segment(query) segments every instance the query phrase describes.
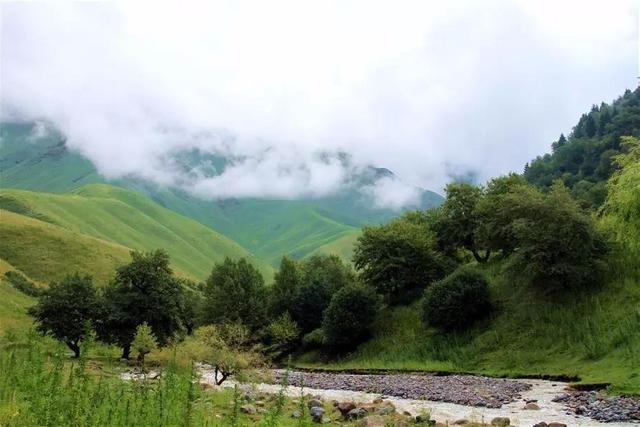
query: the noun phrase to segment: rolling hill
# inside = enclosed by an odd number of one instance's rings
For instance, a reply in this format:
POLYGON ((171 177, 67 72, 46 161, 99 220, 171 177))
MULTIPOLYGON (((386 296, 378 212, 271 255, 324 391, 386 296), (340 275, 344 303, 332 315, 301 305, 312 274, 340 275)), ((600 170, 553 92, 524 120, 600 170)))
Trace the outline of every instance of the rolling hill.
MULTIPOLYGON (((397 215, 397 211, 375 207, 371 200, 355 187, 345 189, 342 193, 323 198, 300 200, 234 199, 205 200, 193 196, 179 189, 160 186, 150 182, 132 178, 109 181, 110 184, 142 193, 159 205, 196 221, 235 241, 257 257, 266 260, 272 265, 276 265, 283 254, 302 259, 320 248, 353 233, 361 226, 383 222, 397 215)), ((34 123, 2 123, 0 150, 1 187, 61 193, 75 190, 87 184, 107 183, 97 172, 91 162, 81 155, 67 149, 64 135, 54 131, 42 136, 34 137, 34 123)), ((391 172, 382 168, 370 168, 359 177, 356 186, 368 185, 381 176, 394 176, 391 172)), ((443 199, 438 194, 424 190, 420 204, 422 208, 438 205, 443 199)), ((193 167, 203 160, 202 154, 191 154, 183 159, 185 168, 193 167)), ((203 159, 224 166, 224 159, 203 159)), ((348 247, 343 253, 350 253, 348 247)))
MULTIPOLYGON (((158 205, 140 194, 117 187, 104 184, 91 184, 79 188, 68 194, 58 194, 28 191, 3 189, 0 198, 0 208, 34 217, 25 219, 24 215, 19 218, 13 213, 3 213, 9 220, 3 220, 3 236, 8 233, 25 240, 24 249, 51 255, 58 247, 53 236, 44 242, 36 241, 30 243, 27 239, 39 239, 41 235, 52 236, 63 231, 75 233, 78 249, 95 242, 83 242, 83 238, 90 236, 103 242, 112 242, 107 254, 112 252, 114 263, 129 259, 129 249, 144 250, 163 248, 170 254, 172 263, 178 271, 200 280, 206 278, 215 261, 220 261, 226 256, 233 258, 246 257, 259 267, 268 279, 272 273, 272 268, 234 242, 205 226, 158 205), (39 233, 32 221, 37 221, 37 226, 49 233, 39 233), (21 224, 28 223, 22 228, 11 226, 15 223, 21 224)), ((0 254, 6 260, 37 280, 41 278, 29 271, 28 261, 22 265, 11 258, 12 245, 8 242, 3 244, 6 255, 0 254)), ((106 250, 105 245, 96 245, 96 255, 106 250)), ((63 247, 75 247, 68 238, 63 247)), ((29 259, 39 259, 32 254, 29 259)), ((49 260, 53 264, 58 264, 53 260, 49 260)))

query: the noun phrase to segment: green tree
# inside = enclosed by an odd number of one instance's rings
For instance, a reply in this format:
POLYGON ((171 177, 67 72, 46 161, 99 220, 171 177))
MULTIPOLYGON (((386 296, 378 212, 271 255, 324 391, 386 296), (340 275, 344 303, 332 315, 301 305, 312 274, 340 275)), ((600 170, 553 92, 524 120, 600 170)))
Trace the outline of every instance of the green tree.
POLYGON ((294 305, 294 319, 301 329, 303 333, 307 333, 321 326, 324 311, 328 306, 334 293, 343 287, 355 284, 356 278, 353 268, 334 255, 317 255, 301 262, 302 274, 302 285, 296 294, 294 305))
POLYGON ((268 333, 270 345, 268 350, 274 358, 280 357, 292 351, 297 343, 299 342, 301 331, 297 324, 292 318, 288 311, 285 311, 284 313, 269 324, 268 333))
POLYGON ((223 262, 215 264, 210 275, 205 284, 202 318, 202 324, 216 324, 234 322, 244 324, 252 331, 256 331, 266 325, 266 291, 261 273, 249 262, 243 258, 236 261, 226 257, 223 262))
POLYGON ((157 340, 148 324, 145 322, 137 326, 131 346, 136 350, 138 354, 137 359, 140 364, 143 365, 146 354, 147 354, 156 349, 158 346, 157 340))
POLYGON ((423 318, 426 324, 448 331, 465 329, 470 326, 476 321, 487 315, 490 309, 488 282, 482 273, 477 270, 467 267, 461 267, 445 278, 435 283, 425 291, 423 302, 423 318))
POLYGON ((182 285, 175 278, 169 266, 169 256, 163 249, 145 253, 131 252, 132 262, 117 269, 115 279, 105 290, 104 295, 105 317, 97 334, 103 341, 120 345, 123 349, 122 357, 128 359, 130 354, 131 344, 137 326, 144 322, 148 324, 160 345, 164 345, 173 335, 185 333, 184 318, 184 298, 182 285))
POLYGON ((270 315, 274 318, 284 313, 288 313, 292 315, 295 311, 295 301, 296 295, 302 285, 303 275, 299 263, 292 259, 286 256, 282 258, 279 269, 274 276, 274 283, 270 290, 270 315))
POLYGON ((471 252, 475 259, 479 262, 487 262, 492 251, 482 246, 482 241, 478 237, 478 231, 482 221, 477 207, 484 195, 483 188, 467 183, 451 183, 446 186, 446 199, 440 209, 440 214, 437 221, 431 226, 435 231, 438 243, 442 250, 448 253, 452 253, 459 249, 465 249, 471 252))
POLYGON ((65 343, 73 352, 77 359, 80 355, 80 344, 89 331, 88 326, 93 327, 100 316, 100 304, 98 294, 93 286, 91 277, 76 274, 66 277, 60 282, 52 282, 48 289, 43 291, 39 297, 36 305, 30 308, 29 313, 34 316, 37 324, 37 330, 43 333, 49 333, 56 339, 65 343))
POLYGON ((425 215, 409 214, 384 225, 365 227, 355 246, 353 261, 365 283, 370 286, 392 303, 402 302, 427 286, 433 281, 443 277, 452 267, 452 261, 438 252, 436 242, 426 223, 425 215))
POLYGON ((333 351, 340 352, 351 350, 367 337, 371 325, 380 306, 380 301, 378 296, 374 291, 363 286, 348 286, 341 289, 333 296, 329 305, 324 314, 322 326, 326 345, 333 351))

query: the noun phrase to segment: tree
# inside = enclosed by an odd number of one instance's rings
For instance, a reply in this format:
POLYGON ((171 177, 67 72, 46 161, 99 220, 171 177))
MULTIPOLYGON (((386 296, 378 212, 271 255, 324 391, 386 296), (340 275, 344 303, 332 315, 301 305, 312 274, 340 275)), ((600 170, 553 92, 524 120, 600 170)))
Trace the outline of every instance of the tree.
POLYGON ((77 359, 80 355, 80 344, 89 331, 89 327, 93 327, 100 316, 100 307, 98 295, 92 283, 91 277, 75 274, 66 277, 60 282, 54 282, 50 284, 49 289, 43 291, 39 298, 38 303, 29 310, 30 314, 35 317, 37 324, 37 330, 43 333, 49 333, 55 338, 65 343, 73 352, 77 359))
POLYGON ((352 268, 335 255, 315 255, 301 262, 302 278, 302 284, 295 297, 293 318, 300 327, 303 333, 309 332, 321 326, 323 313, 329 304, 333 294, 343 287, 355 284, 356 277, 352 268))
POLYGON ((324 314, 322 325, 326 344, 334 351, 340 352, 352 349, 366 338, 370 327, 380 306, 379 298, 372 289, 361 286, 347 286, 336 292, 324 314))
POLYGON ((275 359, 292 351, 295 345, 299 341, 301 332, 300 329, 287 310, 281 316, 277 318, 269 324, 268 331, 270 345, 268 350, 275 359))
POLYGON ((174 335, 186 332, 183 322, 184 310, 184 301, 183 288, 175 278, 169 266, 169 256, 163 249, 145 253, 131 252, 132 262, 117 269, 115 279, 104 291, 105 318, 98 330, 99 337, 106 342, 120 345, 123 349, 122 357, 128 359, 130 355, 131 344, 136 328, 142 323, 146 322, 156 337, 159 345, 165 345, 174 335))
POLYGON ((509 258, 507 266, 515 278, 526 278, 531 284, 549 289, 560 289, 579 286, 594 282, 598 277, 604 266, 604 260, 607 250, 606 240, 597 228, 593 219, 584 213, 562 182, 556 182, 548 194, 526 187, 520 191, 510 193, 504 200, 504 204, 508 207, 512 221, 510 225, 517 247, 509 258))
POLYGON ((252 332, 257 330, 266 324, 266 290, 264 286, 264 280, 261 274, 253 265, 243 258, 236 261, 226 257, 222 263, 215 264, 211 273, 205 284, 203 312, 202 314, 203 324, 216 324, 233 322, 245 324, 252 332))
POLYGON ((288 257, 284 256, 281 261, 279 270, 276 272, 273 285, 270 290, 270 315, 274 318, 284 313, 289 313, 291 316, 295 311, 295 297, 302 284, 303 278, 301 267, 296 261, 288 257))
POLYGON ((145 322, 137 326, 131 346, 137 351, 138 355, 137 360, 142 366, 144 363, 145 355, 156 349, 158 345, 157 340, 148 324, 145 322))
POLYGON ((432 227, 436 234, 438 243, 442 250, 449 253, 461 248, 469 250, 478 262, 486 262, 489 258, 491 253, 489 249, 482 247, 477 235, 481 220, 477 207, 483 196, 483 189, 475 185, 464 183, 451 183, 446 186, 446 199, 440 209, 440 216, 432 227), (480 254, 483 249, 485 254, 480 254))
POLYGON ((432 282, 444 276, 452 268, 453 260, 439 253, 434 237, 427 224, 427 217, 423 215, 406 215, 384 225, 364 227, 355 245, 353 261, 364 282, 385 298, 391 303, 397 303, 405 300, 417 292, 422 290, 432 282))
POLYGON ((214 379, 217 385, 221 384, 232 375, 241 375, 246 374, 251 370, 258 367, 262 364, 262 359, 258 353, 249 347, 250 331, 246 326, 238 323, 223 323, 223 324, 203 326, 195 330, 194 335, 185 341, 184 347, 191 358, 195 361, 208 363, 214 367, 214 379))
POLYGON ((448 331, 465 329, 486 315, 489 311, 490 307, 488 282, 483 274, 476 270, 468 267, 461 267, 445 278, 435 283, 425 291, 423 302, 423 318, 426 324, 448 331))

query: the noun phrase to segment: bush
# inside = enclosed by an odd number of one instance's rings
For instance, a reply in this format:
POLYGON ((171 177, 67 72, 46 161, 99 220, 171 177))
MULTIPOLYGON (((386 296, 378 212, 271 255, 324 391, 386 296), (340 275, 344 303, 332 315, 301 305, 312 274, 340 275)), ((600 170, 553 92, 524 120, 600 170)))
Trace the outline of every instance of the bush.
POLYGON ((307 350, 316 349, 321 347, 325 345, 325 337, 324 332, 322 328, 318 328, 314 330, 303 336, 302 340, 302 344, 303 348, 307 350))
POLYGON ((16 271, 11 270, 6 272, 4 276, 5 280, 9 282, 14 288, 27 295, 34 297, 37 297, 43 294, 43 289, 39 288, 22 274, 16 271))
POLYGON ((269 351, 272 357, 277 358, 290 352, 299 341, 300 333, 300 329, 296 323, 291 318, 288 312, 284 312, 279 318, 269 324, 268 333, 270 342, 269 351))
POLYGON ((436 327, 446 331, 465 329, 487 314, 490 308, 488 282, 482 273, 469 267, 462 267, 443 279, 435 283, 426 290, 423 301, 423 312, 424 320, 428 325, 436 327))
POLYGON ((324 315, 322 326, 326 345, 336 351, 350 350, 367 337, 370 326, 374 319, 379 307, 379 298, 374 291, 363 286, 350 286, 339 290, 333 297, 324 315))

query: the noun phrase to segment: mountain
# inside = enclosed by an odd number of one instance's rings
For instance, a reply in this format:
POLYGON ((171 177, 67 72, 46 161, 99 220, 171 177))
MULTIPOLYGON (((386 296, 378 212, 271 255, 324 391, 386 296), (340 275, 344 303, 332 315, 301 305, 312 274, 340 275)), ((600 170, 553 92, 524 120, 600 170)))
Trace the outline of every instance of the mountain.
MULTIPOLYGON (((22 228, 15 231, 17 243, 4 238, 0 245, 0 256, 38 281, 38 276, 27 270, 29 266, 14 263, 10 255, 15 246, 26 245, 24 249, 32 251, 32 259, 38 251, 48 254, 57 250, 55 244, 48 245, 36 239, 53 234, 54 228, 58 235, 61 229, 75 234, 75 239, 58 237, 50 239, 59 242, 59 250, 68 250, 79 245, 78 251, 82 251, 82 246, 91 246, 88 241, 86 245, 81 241, 86 236, 119 245, 119 256, 113 255, 114 265, 118 265, 129 259, 128 255, 129 249, 144 250, 163 248, 169 253, 173 266, 184 274, 201 280, 207 277, 214 263, 228 256, 232 258, 248 257, 268 279, 273 271, 271 267, 230 239, 199 223, 160 206, 141 194, 118 187, 105 184, 88 184, 70 192, 60 194, 9 189, 3 189, 0 198, 0 208, 37 220, 39 224, 28 224, 32 229, 22 228)), ((19 222, 12 214, 3 212, 3 227, 19 222)), ((96 253, 98 262, 102 261, 99 254, 104 250, 106 258, 110 252, 102 245, 96 253)), ((11 231, 3 228, 3 237, 11 231)), ((59 264, 50 259, 51 264, 59 264)))
MULTIPOLYGON (((179 189, 160 186, 152 182, 131 178, 108 181, 100 175, 89 160, 67 148, 64 135, 54 131, 33 139, 35 123, 2 123, 0 153, 1 187, 51 192, 69 192, 86 184, 107 183, 142 193, 159 205, 192 219, 228 237, 258 257, 276 266, 281 256, 286 254, 298 258, 302 258, 333 242, 353 235, 363 225, 383 222, 397 215, 395 210, 376 207, 370 196, 360 190, 381 177, 396 177, 385 168, 369 168, 356 178, 352 186, 335 195, 316 199, 292 200, 277 200, 249 198, 204 200, 179 189)), ((205 163, 215 165, 215 170, 223 170, 227 160, 194 151, 180 154, 177 160, 186 170, 205 163)), ((443 198, 434 192, 422 190, 417 208, 427 208, 440 204, 443 198)))
POLYGON ((613 158, 621 152, 621 136, 640 136, 640 87, 634 91, 628 90, 621 96, 609 104, 604 102, 599 105, 594 105, 588 113, 583 114, 569 136, 561 135, 558 140, 551 144, 552 152, 538 157, 525 166, 524 176, 531 183, 544 189, 549 188, 553 181, 560 179, 571 189, 574 196, 586 207, 596 207, 601 205, 606 196, 606 181, 616 169, 613 158))

